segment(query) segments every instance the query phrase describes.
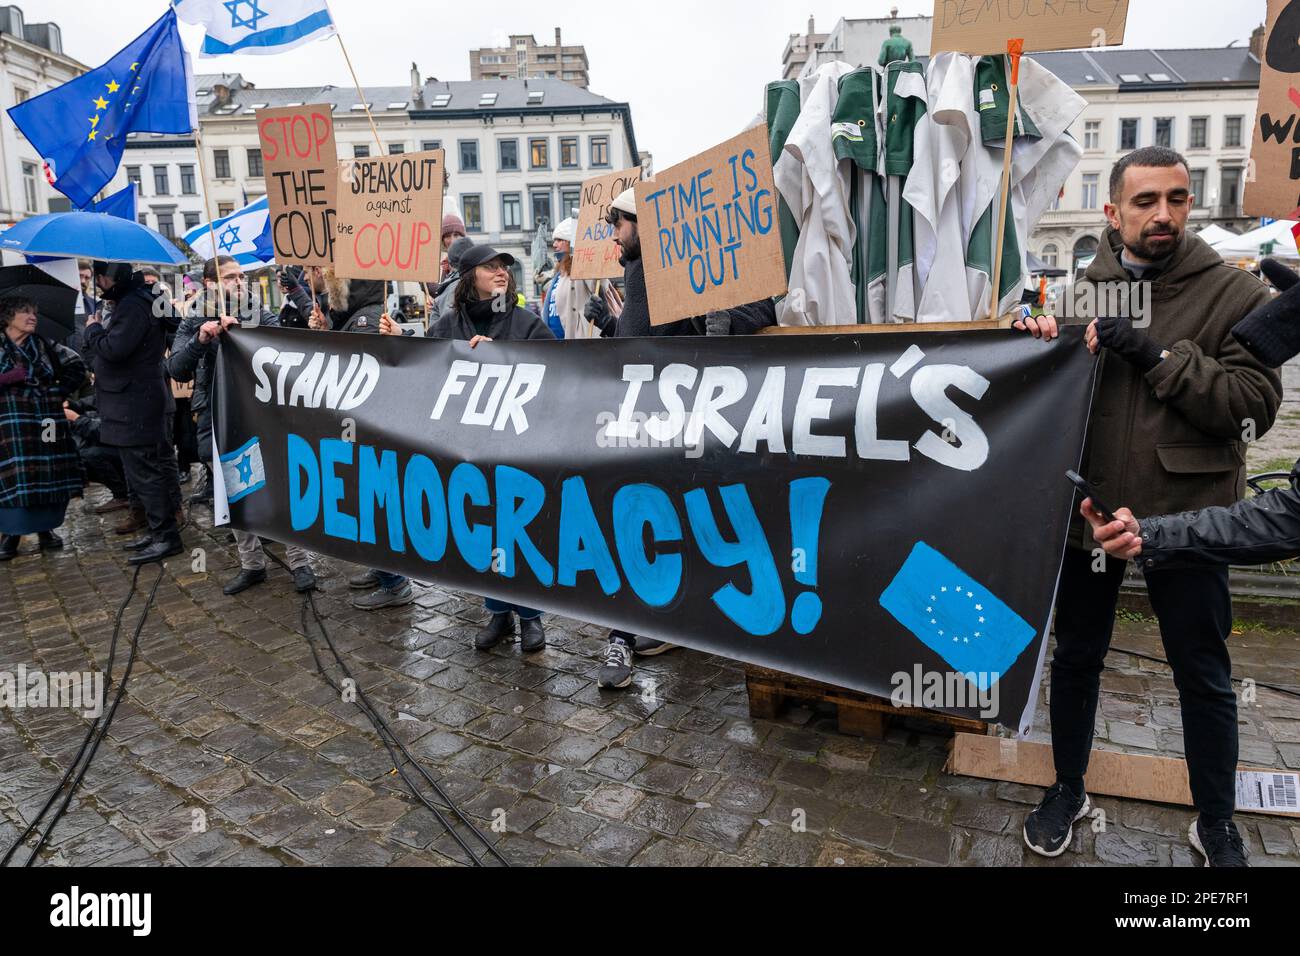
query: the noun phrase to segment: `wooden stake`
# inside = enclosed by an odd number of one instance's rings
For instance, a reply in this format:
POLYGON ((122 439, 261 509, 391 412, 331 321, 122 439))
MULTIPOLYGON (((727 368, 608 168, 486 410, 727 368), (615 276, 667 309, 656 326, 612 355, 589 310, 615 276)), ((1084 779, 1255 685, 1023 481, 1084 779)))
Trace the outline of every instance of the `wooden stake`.
MULTIPOLYGON (((207 217, 212 250, 210 258, 216 260, 219 253, 217 238, 215 231, 215 219, 211 204, 210 187, 206 170, 205 152, 202 140, 200 127, 201 119, 194 130, 195 135, 201 184, 203 192, 203 201, 205 213, 207 217)), ((217 291, 220 309, 218 320, 225 314, 226 310, 224 291, 220 281, 220 272, 218 267, 217 272, 217 291)), ((203 283, 201 274, 200 286, 202 289, 203 283)))
POLYGON ((1018 110, 1018 78, 1020 62, 1024 46, 1024 39, 1012 39, 1007 45, 1010 68, 1007 73, 1009 80, 1009 103, 999 204, 999 212, 995 225, 994 256, 992 266, 992 286, 989 319, 999 319, 1001 270, 1005 236, 1006 217, 1009 201, 1010 182, 1016 118, 1018 110))

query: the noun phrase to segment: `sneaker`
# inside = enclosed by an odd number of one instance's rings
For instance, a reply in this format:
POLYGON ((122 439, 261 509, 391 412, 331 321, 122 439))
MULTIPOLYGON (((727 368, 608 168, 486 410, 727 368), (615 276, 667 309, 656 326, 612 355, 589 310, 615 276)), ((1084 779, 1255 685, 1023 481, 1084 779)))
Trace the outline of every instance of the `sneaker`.
POLYGON ((598 674, 598 687, 606 689, 622 689, 632 684, 632 653, 630 648, 622 639, 614 638, 609 641, 603 665, 598 674))
POLYGON ((1249 867, 1247 852, 1240 834, 1234 823, 1227 821, 1204 827, 1199 816, 1192 824, 1189 831, 1189 839, 1191 844, 1205 859, 1207 867, 1227 867, 1244 868, 1249 867))
POLYGON ((646 657, 655 656, 677 648, 677 645, 645 637, 637 636, 634 640, 634 653, 638 656, 646 657))
POLYGON ((1024 841, 1031 850, 1045 857, 1054 858, 1060 856, 1071 845, 1073 824, 1087 816, 1091 810, 1090 802, 1086 792, 1078 798, 1065 784, 1057 783, 1050 788, 1042 801, 1027 817, 1023 830, 1024 841))
POLYGON ((350 588, 360 590, 375 590, 379 585, 379 581, 377 572, 370 570, 353 576, 348 579, 348 584, 350 588))
POLYGON ((408 605, 414 601, 414 591, 409 581, 394 590, 379 588, 367 594, 355 596, 352 603, 354 607, 365 610, 374 610, 391 607, 396 607, 408 605))

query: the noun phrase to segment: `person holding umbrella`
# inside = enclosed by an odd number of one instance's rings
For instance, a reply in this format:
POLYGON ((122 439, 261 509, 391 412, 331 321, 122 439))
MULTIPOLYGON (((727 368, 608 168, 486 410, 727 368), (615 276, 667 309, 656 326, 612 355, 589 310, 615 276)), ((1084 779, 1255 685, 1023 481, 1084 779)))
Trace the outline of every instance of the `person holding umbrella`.
POLYGON ((62 524, 69 499, 81 496, 84 482, 81 464, 62 403, 83 387, 87 378, 86 366, 73 350, 52 343, 36 334, 37 310, 29 298, 11 297, 0 300, 0 562, 15 558, 23 535, 37 534, 41 551, 61 549, 63 542, 54 530, 62 524))

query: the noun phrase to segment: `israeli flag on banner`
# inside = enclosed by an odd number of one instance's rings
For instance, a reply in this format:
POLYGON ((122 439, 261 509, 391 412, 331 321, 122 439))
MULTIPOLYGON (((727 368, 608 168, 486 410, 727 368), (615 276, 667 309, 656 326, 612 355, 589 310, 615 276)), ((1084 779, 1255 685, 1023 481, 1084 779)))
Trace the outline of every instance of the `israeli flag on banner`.
POLYGON ((233 452, 220 456, 221 473, 227 503, 232 504, 263 488, 266 484, 265 468, 258 438, 253 438, 233 452))
POLYGON ((272 54, 284 52, 305 43, 334 35, 336 30, 325 0, 172 0, 177 16, 189 23, 202 25, 207 31, 198 55, 205 58, 237 53, 272 54))
POLYGON ((183 238, 200 258, 209 259, 216 254, 232 256, 245 271, 265 266, 273 257, 270 239, 269 203, 265 196, 230 215, 213 223, 211 227, 205 222, 188 231, 183 238), (217 247, 214 254, 212 237, 215 232, 217 247), (266 241, 259 241, 264 235, 266 241))
POLYGON ((880 604, 904 626, 957 672, 968 676, 981 689, 987 689, 1003 677, 1038 633, 1000 599, 932 547, 922 542, 917 544, 896 576, 880 598, 880 604))

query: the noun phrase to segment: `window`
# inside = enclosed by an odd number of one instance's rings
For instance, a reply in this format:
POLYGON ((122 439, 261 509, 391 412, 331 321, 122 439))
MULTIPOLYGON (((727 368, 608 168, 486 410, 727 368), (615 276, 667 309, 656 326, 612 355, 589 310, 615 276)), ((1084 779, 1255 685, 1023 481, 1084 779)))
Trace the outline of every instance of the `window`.
POLYGON ((249 147, 247 151, 248 172, 250 178, 262 178, 264 175, 263 157, 260 148, 253 148, 249 147))
POLYGON ((1138 148, 1139 120, 1135 118, 1131 119, 1120 119, 1120 150, 1125 151, 1130 151, 1138 148))
POLYGON ((1159 147, 1172 148, 1174 139, 1173 134, 1173 118, 1157 118, 1155 121, 1155 145, 1159 147))
POLYGON ((220 202, 218 205, 218 218, 224 218, 233 214, 234 210, 234 204, 230 202, 220 202))
POLYGON ((156 214, 157 218, 157 232, 169 239, 175 239, 175 232, 174 213, 170 212, 160 212, 156 214))
POLYGON ((388 147, 388 151, 389 155, 400 155, 405 153, 405 144, 401 143, 391 143, 388 147))
POLYGON ((370 148, 368 144, 357 144, 353 146, 354 158, 368 158, 370 155, 370 148))
POLYGON ((555 221, 552 217, 552 203, 551 190, 547 188, 542 190, 531 190, 530 195, 532 214, 532 229, 536 230, 545 222, 550 225, 554 225, 555 221))
POLYGON ((528 105, 541 105, 545 95, 545 91, 530 91, 528 98, 528 105))
POLYGON ((1202 169, 1194 169, 1190 171, 1190 188, 1193 195, 1193 208, 1205 208, 1206 204, 1206 170, 1202 169))
POLYGON ((137 217, 138 223, 141 225, 148 226, 148 219, 147 214, 139 213, 137 217))
POLYGON ((486 92, 481 94, 478 105, 481 108, 490 107, 495 106, 499 94, 495 92, 486 92))
POLYGON ((1056 268, 1059 260, 1059 252, 1058 247, 1054 244, 1048 244, 1043 249, 1041 257, 1045 265, 1051 268, 1056 268))
POLYGON ((609 138, 604 136, 590 138, 590 166, 595 167, 606 167, 610 166, 609 151, 609 138))
POLYGON ((530 139, 530 168, 535 169, 542 169, 549 168, 549 156, 548 151, 549 143, 548 139, 530 139))
POLYGON ((180 182, 182 195, 196 195, 195 167, 191 165, 182 165, 179 167, 180 173, 180 182))
POLYGON ((197 227, 200 223, 200 214, 196 212, 187 212, 183 214, 184 228, 187 232, 197 227))
POLYGON ((431 105, 432 108, 443 108, 447 107, 451 99, 451 93, 441 93, 434 96, 431 105))
POLYGON ((479 144, 477 140, 461 140, 459 144, 460 162, 460 172, 476 172, 480 171, 479 162, 479 154, 478 150, 479 144))
POLYGON ((1085 261, 1095 256, 1099 247, 1099 240, 1092 236, 1083 236, 1073 246, 1073 267, 1076 272, 1085 261))
POLYGON ((562 187, 560 193, 560 220, 571 217, 576 219, 579 214, 581 203, 581 187, 574 186, 572 187, 562 187))
POLYGON ((1190 122, 1189 149, 1204 149, 1208 147, 1208 117, 1193 117, 1190 122))
POLYGON ((520 193, 502 193, 502 232, 516 232, 523 230, 522 213, 522 199, 520 193))
POLYGON ((213 151, 214 168, 214 178, 221 180, 227 180, 231 178, 231 168, 229 151, 225 149, 218 149, 213 151))
POLYGON ((1243 117, 1239 116, 1231 116, 1225 118, 1225 137, 1224 148, 1238 148, 1242 146, 1243 117))
POLYGON ((1099 179, 1099 173, 1083 174, 1082 181, 1082 189, 1081 208, 1087 210, 1094 210, 1098 208, 1099 179))
MULTIPOLYGON (((30 91, 16 86, 14 88, 14 96, 15 106, 26 102, 30 97, 30 91)), ((22 132, 15 125, 15 131, 20 139, 24 138, 22 132)))
POLYGON ((1241 169, 1236 167, 1224 167, 1221 173, 1220 204, 1225 215, 1232 216, 1240 216, 1240 200, 1241 169))
POLYGON ((170 194, 168 166, 153 166, 153 173, 155 188, 155 195, 161 196, 165 196, 170 194))
POLYGON ((580 167, 579 150, 579 140, 575 137, 561 137, 560 142, 560 168, 576 168, 580 167))
POLYGON ((469 233, 483 232, 482 207, 481 196, 477 194, 461 195, 462 218, 469 233))
POLYGON ((141 168, 138 166, 127 166, 126 170, 128 182, 134 184, 137 188, 138 193, 143 194, 141 174, 141 168))
POLYGON ((519 171, 518 141, 514 139, 503 139, 498 141, 499 171, 519 171))
POLYGON ((27 212, 36 214, 39 210, 38 201, 37 168, 36 163, 28 162, 22 162, 22 172, 24 185, 25 207, 27 212))
POLYGON ((421 151, 434 151, 442 148, 441 140, 426 140, 421 142, 421 151))

